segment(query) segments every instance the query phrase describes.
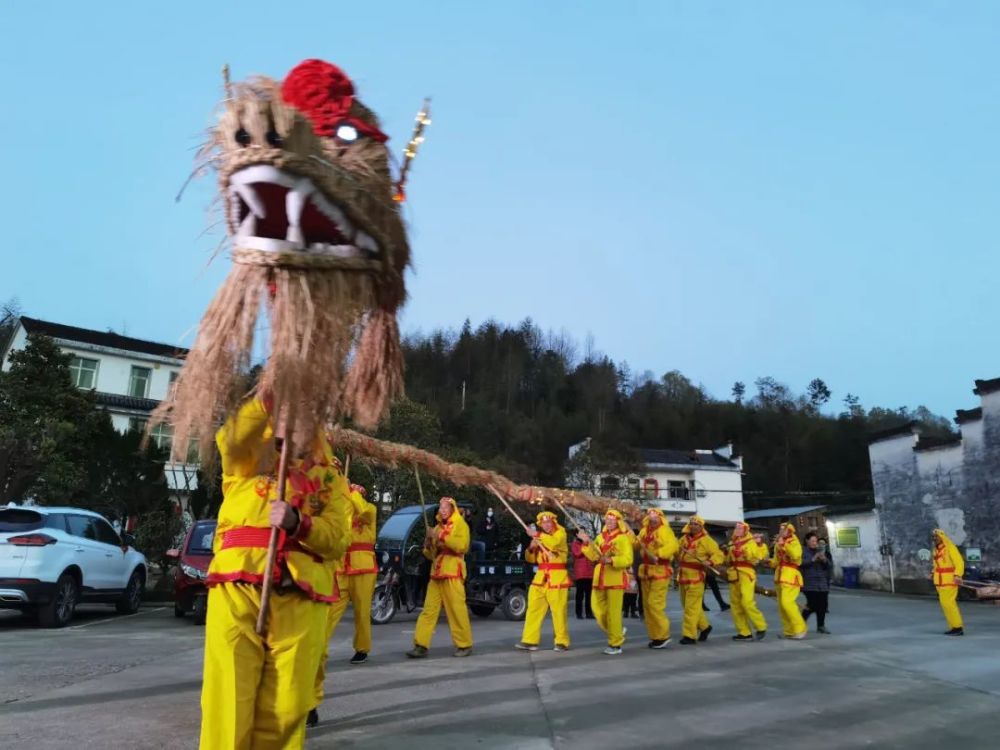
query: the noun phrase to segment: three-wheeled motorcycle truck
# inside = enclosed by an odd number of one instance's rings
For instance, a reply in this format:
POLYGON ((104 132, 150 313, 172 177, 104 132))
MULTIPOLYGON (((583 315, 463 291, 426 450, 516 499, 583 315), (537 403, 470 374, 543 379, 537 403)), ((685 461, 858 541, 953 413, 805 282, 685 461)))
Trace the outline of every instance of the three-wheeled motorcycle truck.
MULTIPOLYGON (((421 552, 426 527, 421 517, 421 506, 407 506, 396 511, 380 526, 376 542, 376 555, 380 568, 372 604, 371 617, 374 624, 387 624, 400 610, 411 612, 422 606, 430 574, 430 563, 421 552)), ((477 559, 471 549, 465 556, 467 573, 466 586, 466 599, 472 613, 480 617, 489 617, 498 607, 507 619, 518 621, 524 620, 527 606, 527 591, 535 571, 535 566, 520 559, 477 559)), ((427 507, 426 524, 433 526, 437 505, 427 507)), ((470 509, 471 504, 459 503, 459 508, 470 509)))

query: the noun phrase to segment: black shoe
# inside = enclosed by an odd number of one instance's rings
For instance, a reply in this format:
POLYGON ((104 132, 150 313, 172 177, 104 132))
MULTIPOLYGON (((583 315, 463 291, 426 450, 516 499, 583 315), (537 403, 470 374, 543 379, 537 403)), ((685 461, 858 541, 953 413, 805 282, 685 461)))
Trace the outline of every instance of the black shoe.
POLYGON ((688 637, 684 637, 678 642, 682 645, 695 645, 697 642, 693 639, 688 637))
POLYGON ((721 605, 721 611, 728 611, 732 608, 731 607, 730 605, 724 603, 724 604, 721 605))
POLYGON ((587 619, 596 619, 594 615, 592 614, 588 614, 586 618, 587 619))
POLYGON ((830 634, 830 631, 825 628, 825 626, 818 626, 817 628, 817 632, 823 634, 830 634))
POLYGON ((580 614, 576 615, 576 619, 581 619, 579 620, 585 619, 583 615, 578 615, 580 614))
POLYGON ((711 611, 709 607, 708 606, 703 604, 703 608, 702 606, 703 611, 707 612, 711 611))
POLYGON ((737 634, 739 635, 732 636, 732 640, 742 642, 753 641, 754 639, 752 635, 741 635, 737 634))
POLYGON ((662 649, 672 642, 669 637, 665 639, 651 640, 647 646, 651 649, 662 649))
POLYGON ((808 609, 804 609, 801 613, 803 620, 808 620, 809 617, 812 613, 812 611, 808 609))
POLYGON ((954 628, 946 632, 945 635, 950 636, 964 636, 964 629, 960 627, 958 628, 954 628))
POLYGON ((357 651, 351 659, 349 663, 352 665, 359 665, 365 663, 368 659, 368 653, 361 651, 357 651))
POLYGON ((309 712, 306 719, 306 727, 315 727, 319 721, 317 709, 313 707, 309 712))
POLYGON ((707 640, 713 628, 710 626, 704 630, 699 633, 698 640, 699 641, 703 642, 707 640))
POLYGON ((757 631, 755 636, 755 640, 759 641, 763 640, 766 636, 768 631, 764 630, 766 631, 757 631))

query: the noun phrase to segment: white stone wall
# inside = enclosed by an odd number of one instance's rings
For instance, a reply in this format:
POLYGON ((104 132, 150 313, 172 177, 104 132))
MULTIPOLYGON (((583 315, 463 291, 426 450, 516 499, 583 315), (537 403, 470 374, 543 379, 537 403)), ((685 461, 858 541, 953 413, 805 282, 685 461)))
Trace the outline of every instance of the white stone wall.
POLYGON ((848 514, 838 514, 827 520, 828 537, 830 541, 830 551, 834 564, 834 582, 840 584, 843 579, 843 566, 851 566, 860 568, 859 579, 862 587, 886 590, 890 588, 888 563, 880 553, 881 542, 877 515, 873 510, 848 514), (858 528, 861 546, 857 548, 842 548, 837 546, 836 535, 837 528, 858 528))

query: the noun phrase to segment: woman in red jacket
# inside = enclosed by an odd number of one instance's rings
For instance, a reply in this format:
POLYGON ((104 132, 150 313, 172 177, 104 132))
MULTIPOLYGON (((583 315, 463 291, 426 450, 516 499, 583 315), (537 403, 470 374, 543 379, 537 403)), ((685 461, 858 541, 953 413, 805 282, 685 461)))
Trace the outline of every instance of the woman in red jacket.
POLYGON ((573 575, 576 591, 576 619, 593 619, 594 617, 591 606, 592 581, 595 567, 594 563, 585 557, 582 551, 584 544, 577 538, 571 545, 571 551, 573 559, 573 575))

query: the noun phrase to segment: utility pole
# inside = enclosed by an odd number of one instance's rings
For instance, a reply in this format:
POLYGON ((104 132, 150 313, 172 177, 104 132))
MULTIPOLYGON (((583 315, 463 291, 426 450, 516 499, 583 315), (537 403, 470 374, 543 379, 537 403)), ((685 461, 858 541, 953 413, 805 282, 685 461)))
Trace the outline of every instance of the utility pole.
POLYGON ((464 412, 466 403, 466 381, 463 379, 462 386, 461 407, 461 411, 464 412))

